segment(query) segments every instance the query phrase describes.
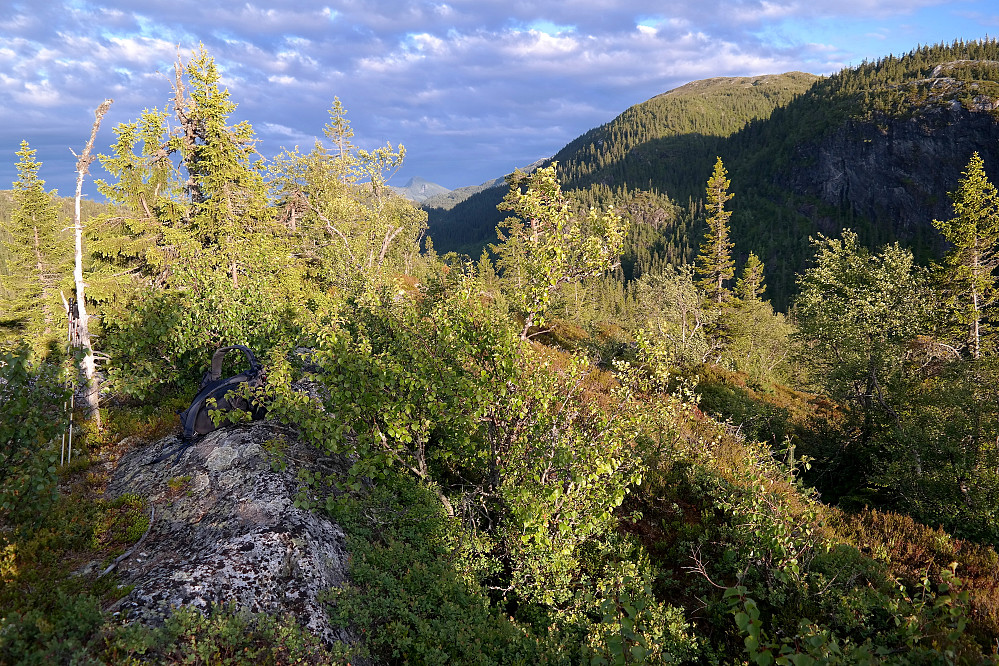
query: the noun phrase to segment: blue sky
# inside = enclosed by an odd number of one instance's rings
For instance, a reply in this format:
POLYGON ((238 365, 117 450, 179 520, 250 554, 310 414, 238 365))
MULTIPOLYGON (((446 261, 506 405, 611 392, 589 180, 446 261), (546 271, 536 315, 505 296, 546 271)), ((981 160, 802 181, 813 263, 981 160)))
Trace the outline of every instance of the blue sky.
POLYGON ((23 138, 37 149, 46 185, 70 196, 75 188, 71 149, 80 151, 88 137, 95 107, 107 96, 115 100, 98 137, 97 150, 108 153, 115 124, 137 118, 145 108, 163 107, 171 97, 168 76, 179 53, 186 59, 201 42, 215 58, 237 107, 233 121, 249 120, 260 139, 259 150, 265 157, 298 145, 308 148, 322 131, 334 95, 346 105, 359 147, 404 143, 408 160, 391 183, 401 185, 416 175, 452 188, 477 184, 552 154, 579 134, 608 121, 632 105, 695 79, 799 71, 823 74, 926 44, 999 35, 999 4, 992 0, 708 0, 671 2, 659 0, 456 0, 451 2, 408 0, 284 0, 277 2, 190 0, 92 0, 0 2, 0 188, 9 188, 16 175, 14 154, 23 138))

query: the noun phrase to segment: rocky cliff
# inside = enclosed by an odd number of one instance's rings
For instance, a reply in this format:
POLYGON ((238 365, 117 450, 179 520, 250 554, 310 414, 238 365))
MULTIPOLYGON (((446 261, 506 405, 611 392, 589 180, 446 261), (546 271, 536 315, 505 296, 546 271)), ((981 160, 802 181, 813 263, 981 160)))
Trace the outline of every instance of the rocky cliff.
POLYGON ((106 493, 113 498, 129 492, 148 499, 153 519, 147 534, 117 566, 122 583, 135 587, 111 609, 130 621, 157 623, 174 607, 187 606, 204 609, 213 604, 231 603, 241 609, 277 615, 289 613, 328 644, 353 640, 347 631, 329 625, 320 595, 346 580, 348 555, 342 529, 318 514, 295 507, 295 498, 301 487, 295 475, 303 467, 334 474, 342 469, 342 461, 326 458, 298 440, 294 431, 266 421, 221 429, 202 438, 178 457, 172 455, 156 463, 161 452, 177 445, 175 435, 153 444, 135 447, 118 462, 106 493))
POLYGON ((946 193, 953 191, 972 154, 978 151, 985 161, 987 172, 994 178, 999 172, 999 100, 980 94, 970 84, 945 77, 917 81, 924 91, 925 98, 905 116, 875 116, 868 120, 849 120, 815 142, 797 146, 789 169, 784 170, 777 183, 788 191, 817 199, 844 212, 890 226, 894 237, 908 239, 919 229, 927 230, 932 220, 952 217, 951 202, 946 193))

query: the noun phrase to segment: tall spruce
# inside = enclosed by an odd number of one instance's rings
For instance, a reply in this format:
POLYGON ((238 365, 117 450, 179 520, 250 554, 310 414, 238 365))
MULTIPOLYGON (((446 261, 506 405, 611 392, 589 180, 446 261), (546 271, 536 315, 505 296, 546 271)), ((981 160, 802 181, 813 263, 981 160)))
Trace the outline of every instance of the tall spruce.
POLYGON ((202 48, 186 62, 177 61, 171 106, 169 112, 147 111, 138 121, 117 127, 118 141, 102 162, 112 178, 99 186, 116 208, 105 219, 94 245, 103 278, 129 277, 105 290, 104 296, 114 300, 106 309, 104 337, 111 360, 107 377, 118 390, 142 397, 167 385, 197 376, 213 350, 222 344, 247 344, 263 354, 294 328, 299 305, 303 302, 299 263, 290 245, 288 235, 275 222, 251 125, 229 120, 236 107, 223 85, 214 61, 202 48))
POLYGON ((184 187, 188 209, 186 222, 201 245, 223 255, 234 289, 239 287, 240 275, 257 254, 257 246, 264 237, 257 233, 265 230, 272 216, 258 155, 255 150, 256 140, 252 127, 246 121, 230 124, 229 119, 236 107, 228 91, 220 86, 221 77, 214 60, 203 47, 185 66, 179 60, 175 66, 174 111, 180 125, 166 143, 167 150, 177 155, 187 175, 184 187))
POLYGON ((735 271, 735 264, 732 254, 733 244, 730 240, 729 221, 732 212, 725 210, 725 203, 735 196, 728 192, 730 181, 720 156, 716 162, 713 172, 707 183, 707 221, 708 229, 697 260, 697 272, 701 278, 699 282, 708 299, 720 305, 732 295, 725 284, 733 278, 735 271))
POLYGON ((950 194, 953 204, 954 217, 945 221, 934 220, 933 224, 953 247, 944 257, 942 280, 953 322, 958 329, 962 329, 971 357, 977 360, 983 354, 983 340, 992 308, 997 299, 995 270, 999 265, 999 193, 986 176, 982 159, 976 151, 972 156, 956 190, 950 194))
POLYGON ((36 151, 30 148, 27 141, 22 141, 17 156, 18 179, 13 183, 13 211, 0 237, 4 245, 6 265, 0 276, 0 308, 5 314, 0 325, 15 330, 13 337, 28 341, 38 350, 53 340, 57 331, 65 331, 59 290, 70 273, 71 237, 62 227, 54 195, 44 190, 44 181, 39 178, 41 164, 36 158, 36 151))
POLYGON ((94 248, 96 254, 113 267, 106 271, 114 276, 129 271, 161 287, 173 273, 170 265, 206 262, 226 269, 234 288, 239 287, 242 276, 266 247, 273 213, 268 204, 268 192, 255 148, 256 140, 252 127, 245 121, 230 125, 229 118, 237 106, 220 83, 220 75, 213 58, 202 47, 186 64, 178 60, 175 66, 172 104, 175 123, 170 123, 168 114, 155 109, 145 112, 137 122, 120 124, 115 130, 118 137, 110 155, 101 155, 102 164, 115 180, 98 182, 99 191, 118 208, 106 218, 94 248))
POLYGON ((744 301, 759 299, 766 289, 764 270, 764 265, 755 253, 750 252, 742 273, 736 284, 735 292, 737 297, 744 301))

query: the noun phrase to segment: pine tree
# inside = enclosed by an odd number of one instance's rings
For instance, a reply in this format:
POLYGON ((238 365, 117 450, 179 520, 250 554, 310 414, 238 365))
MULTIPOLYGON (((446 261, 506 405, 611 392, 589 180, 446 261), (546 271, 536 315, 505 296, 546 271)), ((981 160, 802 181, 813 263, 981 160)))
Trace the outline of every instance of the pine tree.
POLYGON ((721 305, 731 294, 725 284, 734 277, 735 265, 732 255, 733 244, 729 239, 729 228, 728 223, 732 212, 725 210, 725 203, 735 196, 728 192, 730 182, 720 156, 716 162, 713 173, 707 183, 707 211, 709 215, 707 220, 708 230, 697 260, 697 271, 701 278, 698 284, 703 288, 709 300, 721 305))
POLYGON ((970 354, 975 360, 982 355, 982 341, 991 310, 997 299, 995 270, 999 265, 999 194, 985 174, 983 161, 976 151, 972 156, 955 192, 951 193, 955 217, 946 221, 933 220, 934 225, 953 247, 944 258, 942 280, 955 323, 965 331, 970 354))
POLYGON ((20 158, 16 166, 20 177, 13 183, 14 210, 3 234, 7 263, 5 271, 0 276, 0 300, 5 316, 1 325, 18 329, 17 337, 29 341, 37 349, 44 347, 61 327, 64 316, 61 305, 60 289, 71 271, 70 264, 72 258, 71 237, 62 227, 53 194, 44 192, 44 182, 38 176, 41 165, 36 159, 36 151, 30 148, 27 141, 23 141, 16 155, 20 158))

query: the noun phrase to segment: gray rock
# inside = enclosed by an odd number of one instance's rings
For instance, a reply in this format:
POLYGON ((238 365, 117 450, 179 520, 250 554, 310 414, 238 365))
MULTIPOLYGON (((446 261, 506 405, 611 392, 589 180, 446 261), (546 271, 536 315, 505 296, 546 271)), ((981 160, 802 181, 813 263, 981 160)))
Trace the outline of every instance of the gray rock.
POLYGON ((330 626, 320 598, 321 592, 340 585, 347 577, 348 554, 343 529, 318 514, 293 506, 300 487, 295 474, 303 466, 329 474, 343 472, 343 461, 326 458, 299 440, 294 430, 266 421, 220 429, 201 438, 175 461, 175 456, 150 464, 161 452, 179 442, 175 436, 131 451, 121 458, 107 488, 109 498, 131 493, 147 498, 156 513, 151 528, 140 545, 116 566, 122 582, 135 588, 112 608, 130 621, 157 624, 175 607, 189 606, 204 610, 212 604, 232 603, 240 609, 271 614, 290 613, 328 645, 336 641, 355 642, 350 633, 330 626), (275 455, 283 462, 284 470, 274 471, 275 455))
MULTIPOLYGON (((932 219, 944 220, 953 217, 950 198, 945 194, 955 190, 973 152, 979 151, 990 176, 999 170, 999 100, 978 93, 977 84, 942 77, 909 84, 905 90, 920 88, 926 99, 912 105, 910 114, 903 116, 876 115, 869 119, 851 119, 831 128, 814 143, 796 145, 791 164, 777 177, 778 185, 793 192, 890 227, 892 235, 907 241, 930 228, 932 219)), ((816 219, 819 232, 839 235, 838 221, 820 217, 818 211, 801 209, 800 213, 816 219)), ((941 236, 937 250, 944 250, 941 236)))

